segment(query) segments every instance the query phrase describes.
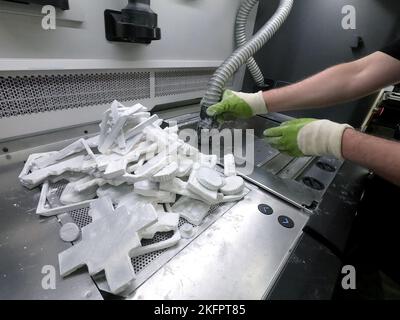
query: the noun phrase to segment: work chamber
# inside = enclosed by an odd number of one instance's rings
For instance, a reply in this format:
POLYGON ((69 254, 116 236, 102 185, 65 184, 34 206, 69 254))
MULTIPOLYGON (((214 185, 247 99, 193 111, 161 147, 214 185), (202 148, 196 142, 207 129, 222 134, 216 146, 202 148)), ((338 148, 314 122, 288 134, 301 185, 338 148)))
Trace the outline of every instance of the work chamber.
MULTIPOLYGON (((63 278, 57 273, 57 290, 42 290, 42 267, 48 265, 58 267, 57 254, 78 243, 65 243, 59 237, 59 231, 63 224, 74 222, 80 229, 92 223, 88 206, 44 218, 35 212, 42 189, 27 190, 18 182, 18 176, 30 154, 59 150, 81 138, 90 139, 98 134, 100 119, 115 99, 128 107, 140 102, 163 121, 163 127, 178 125, 179 130, 217 127, 204 113, 205 108, 220 99, 223 89, 241 90, 247 66, 259 86, 268 89, 263 79, 268 70, 259 70, 252 56, 274 35, 290 13, 293 1, 282 1, 270 21, 253 37, 258 1, 222 0, 183 1, 179 0, 125 1, 107 0, 95 1, 70 0, 66 1, 26 1, 22 3, 0 1, 0 205, 0 270, 1 298, 107 299, 112 297, 103 273, 91 276, 84 270, 63 278), (42 6, 50 4, 56 8, 56 29, 43 30, 42 20, 48 12, 42 13, 42 6)), ((137 279, 118 297, 132 299, 324 299, 331 297, 341 269, 341 260, 368 171, 352 164, 331 158, 292 158, 273 149, 264 141, 262 132, 292 118, 279 114, 269 114, 242 121, 230 121, 217 128, 233 133, 235 129, 243 129, 242 143, 253 142, 252 158, 236 156, 237 172, 245 179, 247 194, 244 199, 228 205, 214 206, 191 239, 183 239, 175 246, 131 258, 137 279), (245 172, 246 164, 254 169, 245 172)), ((153 245, 172 237, 169 232, 158 234, 141 246, 153 245)), ((65 188, 65 180, 50 184, 56 195, 65 188)), ((223 142, 218 156, 219 170, 223 171, 223 142)), ((181 219, 179 228, 187 222, 181 219)))

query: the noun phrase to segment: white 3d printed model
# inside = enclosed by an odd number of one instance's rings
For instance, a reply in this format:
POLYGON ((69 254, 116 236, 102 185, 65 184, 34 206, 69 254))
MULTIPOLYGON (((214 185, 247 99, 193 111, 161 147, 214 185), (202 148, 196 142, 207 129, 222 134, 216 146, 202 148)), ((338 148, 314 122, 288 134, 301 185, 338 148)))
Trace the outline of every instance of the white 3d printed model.
POLYGON ((138 233, 143 229, 157 221, 157 215, 154 209, 148 206, 138 207, 135 214, 130 213, 126 207, 120 207, 114 211, 112 207, 111 200, 107 198, 103 198, 93 203, 91 208, 94 221, 82 229, 82 240, 74 246, 59 254, 60 275, 64 277, 85 265, 87 266, 90 275, 94 275, 104 270, 108 284, 112 293, 117 294, 124 290, 135 278, 135 273, 131 261, 135 250, 141 246, 140 238, 138 233))
MULTIPOLYGON (((211 207, 220 203, 240 201, 246 194, 244 180, 236 175, 235 160, 232 154, 225 156, 225 175, 216 170, 218 156, 201 154, 199 150, 179 139, 177 126, 161 129, 162 120, 155 116, 150 116, 145 107, 139 104, 128 108, 114 100, 110 109, 105 112, 100 127, 100 134, 87 140, 81 139, 58 151, 31 155, 19 177, 22 184, 28 188, 34 188, 43 184, 37 214, 45 216, 51 216, 90 206, 89 214, 94 221, 81 229, 81 241, 59 255, 60 273, 64 277, 87 264, 90 275, 105 271, 108 284, 112 293, 120 293, 136 278, 130 258, 175 246, 182 239, 178 226, 181 217, 195 226, 201 226, 211 207), (152 240, 156 233, 173 232, 172 236, 166 240, 142 246, 141 239, 152 240), (60 197, 51 183, 59 183, 64 180, 68 181, 60 197), (158 204, 164 204, 167 212, 158 204)), ((65 225, 61 233, 65 241, 75 241, 79 236, 75 227, 65 225)), ((189 224, 180 226, 185 238, 192 238, 196 229, 189 224)))

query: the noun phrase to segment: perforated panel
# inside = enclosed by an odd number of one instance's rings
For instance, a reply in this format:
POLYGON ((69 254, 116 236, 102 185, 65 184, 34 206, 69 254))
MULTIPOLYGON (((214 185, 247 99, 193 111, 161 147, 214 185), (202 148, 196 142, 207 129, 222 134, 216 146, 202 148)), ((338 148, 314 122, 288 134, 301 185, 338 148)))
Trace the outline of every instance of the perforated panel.
POLYGON ((155 93, 156 97, 160 97, 165 96, 181 94, 191 92, 201 91, 205 91, 207 87, 208 82, 213 74, 215 70, 213 69, 206 69, 204 70, 176 70, 157 72, 155 74, 155 93))
POLYGON ((116 99, 120 101, 132 101, 141 99, 150 98, 150 72, 127 72, 123 73, 105 73, 50 75, 41 75, 18 77, 0 77, 0 118, 58 110, 62 110, 74 108, 79 108, 110 103, 116 99))
MULTIPOLYGON (((161 250, 149 253, 132 259, 132 264, 136 273, 138 273, 153 261, 163 254, 167 250, 161 250)), ((82 208, 84 209, 74 210, 69 213, 76 224, 81 228, 91 223, 92 219, 88 214, 90 208, 82 208)), ((147 239, 142 239, 142 246, 146 246, 163 241, 170 239, 173 235, 173 232, 168 232, 164 233, 157 233, 154 238, 149 240, 147 239)))
POLYGON ((81 229, 86 226, 92 222, 92 217, 88 215, 89 211, 89 207, 85 208, 79 209, 78 210, 74 210, 70 212, 69 213, 74 221, 78 226, 81 229))
MULTIPOLYGON (((132 264, 134 269, 137 274, 144 269, 153 261, 159 257, 169 249, 165 249, 146 254, 132 259, 132 264)), ((88 214, 90 208, 82 208, 84 209, 74 210, 69 212, 74 222, 81 228, 91 223, 92 219, 88 214)), ((163 233, 157 233, 153 239, 142 239, 142 246, 146 246, 163 241, 170 239, 174 233, 172 232, 167 232, 163 233)), ((218 205, 210 208, 209 214, 211 214, 222 205, 218 205)), ((179 227, 186 223, 190 223, 184 219, 180 217, 179 223, 179 227)), ((190 225, 194 226, 193 224, 190 225)))
MULTIPOLYGON (((147 268, 151 268, 153 262, 158 258, 162 259, 161 256, 169 250, 165 249, 163 250, 156 251, 140 256, 131 259, 133 268, 134 268, 136 274, 138 275, 147 268)), ((80 209, 69 211, 68 213, 76 224, 81 229, 91 223, 92 223, 92 217, 89 216, 89 205, 88 207, 80 209)), ((170 231, 172 232, 156 233, 153 239, 143 239, 141 242, 142 246, 146 246, 154 244, 160 242, 165 241, 173 237, 174 232, 170 231)), ((69 181, 64 180, 58 181, 60 182, 50 184, 50 189, 55 189, 55 196, 60 197, 68 182, 69 181)), ((209 211, 207 216, 214 214, 220 208, 225 206, 227 204, 218 204, 211 207, 209 211)), ((181 217, 179 220, 179 228, 186 223, 191 225, 196 228, 196 226, 190 223, 185 219, 181 217)))

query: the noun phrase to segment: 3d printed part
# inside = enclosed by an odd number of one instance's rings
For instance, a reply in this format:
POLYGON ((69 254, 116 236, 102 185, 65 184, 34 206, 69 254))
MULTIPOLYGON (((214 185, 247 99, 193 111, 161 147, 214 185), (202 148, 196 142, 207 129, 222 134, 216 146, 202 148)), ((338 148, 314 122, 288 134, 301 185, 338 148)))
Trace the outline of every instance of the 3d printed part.
POLYGON ((67 242, 71 242, 76 241, 79 237, 80 233, 80 229, 79 228, 76 224, 72 223, 68 223, 64 225, 63 225, 60 230, 60 237, 63 241, 67 242))
POLYGON ((202 167, 198 170, 197 175, 197 179, 200 183, 202 185, 206 188, 210 190, 216 191, 220 189, 223 186, 224 182, 218 172, 212 169, 206 167, 202 167))
POLYGON ((227 196, 236 195, 240 193, 244 190, 245 184, 243 178, 242 178, 238 176, 232 176, 225 179, 225 184, 220 190, 223 194, 227 196))

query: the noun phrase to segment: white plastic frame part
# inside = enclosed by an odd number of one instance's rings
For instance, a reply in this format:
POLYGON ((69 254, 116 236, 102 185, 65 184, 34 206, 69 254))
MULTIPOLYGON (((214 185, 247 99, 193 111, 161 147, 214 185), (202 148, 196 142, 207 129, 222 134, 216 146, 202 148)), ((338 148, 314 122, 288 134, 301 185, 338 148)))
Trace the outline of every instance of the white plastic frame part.
POLYGON ((169 212, 165 212, 157 211, 158 217, 157 222, 150 226, 144 229, 139 232, 139 236, 143 239, 153 239, 156 233, 162 233, 166 232, 175 231, 178 229, 180 215, 176 213, 169 212))
POLYGON ((92 180, 91 176, 87 176, 82 179, 74 182, 69 182, 65 187, 59 199, 62 205, 68 205, 85 201, 91 200, 95 198, 96 198, 96 193, 98 186, 94 185, 87 189, 83 191, 77 191, 75 187, 80 183, 85 183, 92 180))
POLYGON ((127 108, 117 101, 114 101, 112 104, 110 109, 106 111, 103 119, 100 125, 101 131, 98 145, 98 149, 101 153, 106 154, 110 152, 113 146, 116 141, 118 145, 121 149, 121 142, 124 146, 126 140, 134 136, 135 134, 130 136, 122 131, 125 125, 129 118, 138 112, 144 111, 148 110, 145 107, 139 104, 135 105, 130 108, 127 108), (122 133, 123 137, 121 138, 124 140, 123 143, 119 137, 122 133))
POLYGON ((153 116, 146 120, 141 123, 132 129, 126 132, 126 139, 130 139, 137 135, 138 134, 145 128, 149 125, 154 123, 161 119, 156 115, 153 115, 153 116))
POLYGON ((85 150, 85 146, 82 142, 83 139, 79 139, 81 140, 76 141, 59 151, 46 154, 41 157, 40 157, 33 161, 33 166, 34 166, 36 170, 42 169, 54 164, 61 160, 65 159, 67 157, 85 150))
POLYGON ((50 208, 46 207, 47 197, 47 195, 49 191, 49 185, 50 187, 49 181, 47 181, 43 184, 40 197, 36 212, 36 214, 46 217, 49 217, 58 215, 67 212, 84 208, 86 208, 96 199, 81 202, 79 203, 63 206, 55 208, 50 208))
POLYGON ((188 197, 197 200, 204 200, 200 197, 194 193, 189 190, 188 191, 187 183, 178 178, 175 178, 170 181, 160 183, 160 190, 168 191, 179 195, 188 197))
POLYGON ((172 162, 157 173, 152 177, 152 180, 156 182, 166 182, 171 180, 176 177, 177 174, 179 169, 177 162, 174 161, 172 162))
POLYGON ((165 191, 160 190, 159 183, 150 181, 151 180, 143 180, 143 181, 135 183, 134 188, 134 192, 145 197, 150 197, 160 199, 164 198, 168 198, 171 196, 171 192, 165 191))
POLYGON ((228 154, 224 156, 224 174, 226 177, 235 176, 237 175, 236 168, 235 159, 233 154, 228 154))
POLYGON ((196 200, 186 197, 181 197, 171 208, 173 212, 179 213, 181 217, 185 218, 189 222, 197 226, 201 225, 202 222, 209 212, 212 206, 207 204, 202 201, 196 200))
POLYGON ((176 245, 181 240, 181 236, 179 230, 174 230, 174 235, 170 238, 166 240, 149 245, 145 246, 142 246, 134 250, 132 257, 132 258, 147 254, 153 252, 162 250, 167 249, 176 245))
POLYGON ((177 173, 177 177, 179 178, 182 178, 190 175, 194 163, 191 159, 181 156, 178 158, 179 168, 177 173))
MULTIPOLYGON (((33 167, 34 163, 34 161, 41 157, 42 157, 49 154, 49 153, 38 153, 34 154, 31 154, 28 158, 21 172, 18 177, 23 185, 29 188, 29 186, 26 186, 24 183, 24 176, 25 178, 29 174, 33 167)), ((55 152, 49 152, 53 154, 57 153, 55 152)))
POLYGON ((96 162, 92 159, 86 159, 86 156, 81 155, 57 163, 45 168, 36 170, 26 175, 20 175, 20 180, 23 185, 29 188, 33 188, 41 184, 51 176, 56 176, 61 175, 69 171, 76 172, 81 172, 85 173, 89 172, 97 167, 96 162))
POLYGON ((219 203, 236 202, 242 200, 249 192, 250 191, 245 188, 240 194, 227 196, 223 196, 221 200, 219 200, 219 203))
POLYGON ((207 167, 211 169, 215 169, 217 165, 218 161, 218 157, 215 155, 207 155, 200 153, 199 155, 198 164, 202 167, 207 167))

